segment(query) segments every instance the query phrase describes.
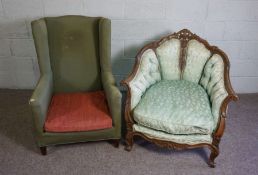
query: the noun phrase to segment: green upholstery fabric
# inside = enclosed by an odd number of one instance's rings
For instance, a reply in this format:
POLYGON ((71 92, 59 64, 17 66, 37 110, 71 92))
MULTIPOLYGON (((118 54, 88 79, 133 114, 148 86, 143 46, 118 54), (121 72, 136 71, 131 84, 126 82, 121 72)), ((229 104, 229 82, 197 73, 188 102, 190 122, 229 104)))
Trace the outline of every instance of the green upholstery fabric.
MULTIPOLYGON (((224 62, 221 56, 213 53, 200 42, 196 40, 192 40, 188 41, 185 54, 185 68, 180 73, 179 63, 179 59, 181 47, 180 40, 173 38, 163 42, 160 46, 153 50, 151 50, 151 54, 154 60, 158 60, 154 65, 150 64, 143 65, 144 61, 141 61, 137 74, 129 83, 131 90, 131 110, 136 124, 133 125, 133 131, 143 133, 146 137, 186 144, 212 143, 212 134, 217 128, 220 115, 220 109, 223 102, 228 95, 225 85, 224 78, 224 62), (155 70, 155 75, 160 74, 160 78, 155 78, 151 75, 152 79, 146 79, 145 72, 149 75, 152 70, 155 70), (140 76, 145 78, 139 78, 140 76)), ((142 60, 146 59, 146 55, 142 55, 142 60)))
POLYGON ((198 83, 200 79, 205 65, 211 54, 211 52, 201 43, 196 40, 190 40, 188 43, 187 47, 186 58, 185 57, 186 63, 185 68, 183 74, 183 79, 197 83, 198 83))
POLYGON ((42 146, 80 142, 89 141, 94 141, 108 139, 119 139, 121 136, 121 93, 115 85, 114 78, 112 74, 110 61, 111 39, 111 24, 110 20, 103 18, 98 18, 78 16, 62 16, 64 17, 43 18, 32 22, 32 31, 40 69, 41 76, 30 100, 30 104, 35 125, 35 135, 38 146, 42 146), (104 88, 112 118, 113 127, 109 129, 85 132, 55 133, 44 132, 43 127, 48 109, 49 103, 53 94, 57 92, 92 91, 104 88))
POLYGON ((150 138, 155 139, 167 141, 171 141, 177 143, 192 145, 202 143, 207 143, 211 144, 212 143, 212 139, 211 135, 195 134, 184 135, 180 135, 170 134, 165 132, 152 129, 138 124, 134 124, 133 126, 133 130, 137 132, 143 133, 146 136, 150 138))
POLYGON ((159 46, 156 50, 157 56, 159 60, 161 69, 162 79, 169 80, 176 80, 180 79, 179 56, 180 58, 180 46, 181 48, 180 40, 176 39, 172 39, 167 41, 166 41, 159 46))
POLYGON ((131 107, 134 108, 139 102, 146 89, 158 81, 161 80, 161 77, 159 69, 159 63, 155 54, 153 50, 149 49, 143 53, 139 66, 139 68, 134 78, 130 83, 132 97, 131 98, 131 107))
POLYGON ((99 42, 100 54, 99 52, 100 57, 101 77, 102 83, 108 103, 109 107, 113 120, 114 131, 113 136, 114 134, 115 138, 120 138, 121 134, 121 100, 122 96, 118 88, 117 88, 115 80, 113 74, 112 75, 111 60, 111 21, 103 18, 99 20, 99 42))
POLYGON ((44 19, 38 19, 40 20, 33 21, 32 24, 32 31, 35 43, 40 71, 41 76, 39 81, 34 91, 30 100, 30 105, 32 110, 33 118, 36 130, 35 129, 37 139, 39 135, 42 135, 43 131, 43 127, 47 113, 48 109, 48 106, 52 96, 53 92, 53 80, 51 67, 50 62, 48 43, 48 37, 46 25, 44 19))
POLYGON ((214 124, 209 101, 208 96, 205 90, 198 84, 183 80, 163 80, 153 85, 146 91, 141 100, 134 110, 133 114, 135 121, 141 125, 168 133, 173 134, 212 134, 214 124))
POLYGON ((49 51, 54 82, 54 92, 65 92, 88 91, 100 90, 101 88, 100 68, 99 61, 99 18, 91 18, 76 16, 66 16, 64 17, 53 17, 45 19, 47 26, 49 46, 49 51))
POLYGON ((228 94, 225 88, 224 75, 224 63, 222 57, 217 54, 214 54, 211 58, 205 65, 203 74, 201 78, 200 84, 205 88, 210 98, 210 99, 212 106, 212 113, 214 117, 214 128, 216 128, 218 121, 219 117, 220 107, 222 103, 227 96, 228 94))

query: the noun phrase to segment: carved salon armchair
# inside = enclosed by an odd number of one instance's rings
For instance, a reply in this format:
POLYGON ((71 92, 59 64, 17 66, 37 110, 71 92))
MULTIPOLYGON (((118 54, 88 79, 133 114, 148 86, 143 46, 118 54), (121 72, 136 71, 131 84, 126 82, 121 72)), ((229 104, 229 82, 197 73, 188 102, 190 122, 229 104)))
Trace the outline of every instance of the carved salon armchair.
POLYGON ((121 93, 115 85, 115 81, 112 74, 110 61, 111 43, 111 23, 109 19, 101 18, 78 16, 63 16, 61 17, 53 17, 43 18, 32 22, 32 31, 35 43, 41 75, 38 83, 34 91, 30 100, 30 105, 32 110, 35 127, 35 134, 37 143, 40 148, 42 154, 45 155, 47 146, 61 144, 80 142, 104 140, 113 140, 118 147, 121 131, 121 93))
POLYGON ((225 53, 215 46, 210 46, 207 42, 186 29, 165 37, 158 41, 146 45, 137 55, 133 71, 128 78, 121 82, 127 89, 127 96, 125 114, 126 125, 127 129, 126 140, 126 150, 130 151, 132 149, 134 136, 139 136, 146 140, 163 147, 182 149, 187 148, 207 147, 211 150, 211 154, 208 163, 210 167, 215 167, 214 159, 219 155, 219 143, 224 131, 228 103, 232 100, 237 100, 238 98, 232 89, 229 77, 229 60, 225 53))

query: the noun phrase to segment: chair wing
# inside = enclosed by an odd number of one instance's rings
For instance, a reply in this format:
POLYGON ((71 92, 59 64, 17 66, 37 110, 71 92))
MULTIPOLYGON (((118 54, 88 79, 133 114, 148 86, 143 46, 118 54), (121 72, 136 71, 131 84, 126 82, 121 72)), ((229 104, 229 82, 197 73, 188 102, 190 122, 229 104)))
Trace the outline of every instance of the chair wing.
POLYGON ((33 113, 33 117, 36 128, 36 132, 40 135, 43 133, 43 129, 45 118, 47 114, 49 104, 52 97, 53 89, 53 84, 52 73, 50 63, 50 58, 49 54, 47 30, 46 24, 44 19, 40 19, 32 22, 32 29, 33 37, 35 42, 35 46, 37 53, 39 66, 41 74, 39 81, 30 99, 30 105, 33 113))
POLYGON ((211 58, 206 64, 201 78, 200 83, 206 90, 209 95, 211 103, 212 109, 212 113, 214 117, 214 123, 218 123, 219 116, 220 112, 220 107, 221 107, 224 100, 228 95, 227 91, 225 87, 224 74, 224 63, 222 57, 217 54, 216 54, 211 57, 211 58))
POLYGON ((117 136, 118 135, 120 135, 121 123, 121 96, 122 96, 117 86, 116 85, 114 77, 112 73, 111 64, 110 62, 111 58, 111 22, 110 20, 105 18, 101 18, 99 24, 99 47, 100 53, 99 51, 100 59, 101 73, 102 85, 105 92, 105 94, 107 98, 109 108, 112 116, 113 122, 113 123, 116 127, 117 136))
POLYGON ((155 52, 151 49, 147 49, 149 50, 143 50, 141 54, 139 56, 135 65, 136 65, 133 72, 130 77, 126 80, 124 82, 128 87, 131 95, 131 99, 130 104, 132 110, 139 102, 146 89, 161 79, 161 77, 159 67, 159 63, 156 56, 155 52))

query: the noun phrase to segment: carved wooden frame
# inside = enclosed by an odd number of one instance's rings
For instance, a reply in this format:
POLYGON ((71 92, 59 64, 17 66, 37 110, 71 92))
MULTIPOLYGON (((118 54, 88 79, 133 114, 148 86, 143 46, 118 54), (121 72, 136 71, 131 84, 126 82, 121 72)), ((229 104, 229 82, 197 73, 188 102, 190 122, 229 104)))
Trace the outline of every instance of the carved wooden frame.
POLYGON ((176 149, 188 149, 202 147, 208 147, 211 151, 211 153, 207 164, 211 167, 215 167, 214 159, 218 156, 219 152, 219 143, 222 136, 224 132, 225 126, 225 120, 227 115, 227 111, 228 103, 232 100, 237 101, 238 97, 232 88, 231 83, 229 77, 229 71, 230 65, 229 60, 226 54, 216 46, 212 46, 205 40, 201 38, 187 29, 184 29, 180 31, 164 37, 157 41, 148 44, 139 51, 136 57, 136 60, 132 72, 126 79, 121 81, 121 85, 125 86, 127 90, 127 95, 125 107, 125 118, 127 131, 126 138, 126 145, 125 149, 129 152, 132 148, 133 144, 133 136, 139 136, 142 138, 159 146, 164 147, 176 149), (136 122, 134 120, 132 116, 131 105, 131 90, 129 84, 130 82, 135 76, 139 67, 140 62, 142 55, 146 50, 151 49, 156 53, 156 48, 166 41, 172 39, 172 38, 179 39, 181 43, 181 47, 179 65, 180 66, 181 76, 186 63, 185 58, 186 48, 189 40, 194 39, 204 44, 207 49, 211 51, 212 55, 216 54, 220 55, 223 59, 224 63, 224 76, 225 88, 228 94, 228 95, 224 100, 221 105, 219 115, 220 115, 216 130, 212 133, 212 144, 205 143, 193 144, 195 145, 182 144, 174 142, 161 140, 150 138, 143 134, 139 132, 133 131, 133 126, 136 122))

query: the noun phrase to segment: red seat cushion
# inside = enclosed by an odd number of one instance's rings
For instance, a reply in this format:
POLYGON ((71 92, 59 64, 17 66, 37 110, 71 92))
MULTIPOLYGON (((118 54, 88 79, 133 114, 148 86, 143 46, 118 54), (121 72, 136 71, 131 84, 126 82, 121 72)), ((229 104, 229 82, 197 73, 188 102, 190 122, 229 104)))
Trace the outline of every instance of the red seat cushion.
POLYGON ((87 131, 105 129, 112 127, 112 121, 105 96, 104 91, 96 91, 98 92, 80 93, 67 93, 57 94, 53 96, 50 104, 46 121, 44 127, 45 131, 52 132, 64 132, 83 131, 87 131))

